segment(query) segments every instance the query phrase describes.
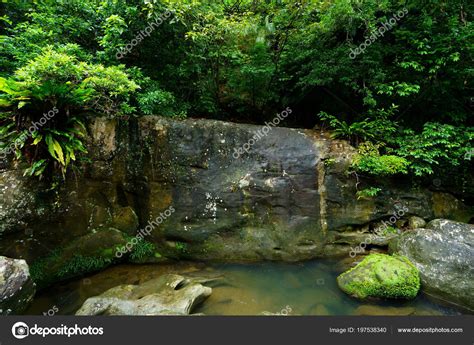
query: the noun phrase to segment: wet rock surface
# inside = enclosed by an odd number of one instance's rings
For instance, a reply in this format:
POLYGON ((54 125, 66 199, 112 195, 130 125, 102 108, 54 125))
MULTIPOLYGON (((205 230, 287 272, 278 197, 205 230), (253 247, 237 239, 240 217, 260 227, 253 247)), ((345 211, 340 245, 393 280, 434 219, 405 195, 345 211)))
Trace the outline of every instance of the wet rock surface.
POLYGON ((212 289, 201 284, 207 282, 208 278, 190 277, 186 277, 175 274, 167 274, 158 278, 150 280, 140 285, 121 285, 108 290, 100 296, 94 297, 87 299, 81 308, 77 311, 76 315, 190 315, 193 309, 211 295, 212 289))
POLYGON ((415 308, 411 307, 384 307, 376 305, 361 305, 354 311, 354 315, 371 316, 407 316, 415 314, 415 308))
POLYGON ((18 314, 24 311, 32 300, 35 293, 35 286, 30 276, 28 266, 24 260, 18 260, 0 256, 0 315, 18 314))
POLYGON ((64 247, 54 251, 49 255, 35 261, 31 267, 32 276, 39 288, 43 288, 54 282, 64 280, 73 277, 100 270, 105 268, 113 263, 118 261, 116 254, 118 249, 126 245, 128 240, 125 234, 116 229, 108 228, 95 231, 77 238, 64 247))
POLYGON ((427 294, 446 302, 474 311, 474 225, 450 221, 443 219, 437 219, 428 223, 425 228, 418 229, 406 232, 390 244, 390 251, 404 255, 419 269, 423 291, 427 294))
POLYGON ((192 315, 198 314, 213 315, 260 315, 265 311, 274 315, 321 315, 329 313, 331 315, 353 315, 361 305, 373 306, 372 310, 361 310, 367 313, 373 312, 389 314, 398 311, 403 312, 403 308, 415 308, 415 315, 460 315, 454 309, 435 304, 420 293, 415 300, 388 300, 362 301, 352 298, 339 290, 336 284, 336 274, 332 271, 333 263, 321 260, 314 260, 309 262, 293 264, 282 263, 220 264, 216 266, 203 263, 181 261, 156 265, 137 265, 123 264, 114 266, 89 276, 55 285, 39 293, 27 314, 42 314, 45 310, 45 306, 57 306, 61 315, 75 314, 87 299, 99 296, 109 289, 126 284, 137 286, 167 274, 174 274, 189 278, 202 278, 201 284, 212 288, 212 293, 206 300, 191 311, 192 315))
POLYGON ((415 229, 424 227, 426 225, 426 221, 423 218, 419 217, 413 216, 408 219, 408 227, 411 229, 415 229))
MULTIPOLYGON (((339 257, 347 255, 365 239, 369 224, 389 219, 398 204, 408 208, 404 217, 416 216, 429 220, 442 213, 463 221, 473 216, 472 209, 448 194, 415 188, 406 181, 385 179, 381 194, 369 199, 356 199, 357 183, 363 183, 347 173, 354 150, 347 142, 333 139, 317 131, 286 128, 274 128, 258 140, 253 137, 262 127, 209 120, 172 120, 154 116, 146 116, 128 123, 96 117, 90 121, 87 145, 91 162, 81 167, 82 174, 68 178, 58 191, 59 199, 47 199, 36 186, 28 186, 28 194, 3 188, 6 197, 0 200, 1 231, 8 235, 0 239, 0 251, 11 257, 24 258, 31 262, 55 249, 67 246, 76 239, 98 229, 116 228, 132 237, 172 206, 175 212, 152 228, 146 240, 152 242, 163 257, 205 260, 240 261, 259 261, 263 260, 298 261, 321 257, 339 257), (251 140, 255 143, 240 155, 234 154, 251 140), (19 211, 18 202, 34 213, 19 211), (54 213, 49 207, 58 204, 54 213), (43 218, 40 214, 46 213, 49 219, 43 218)), ((7 169, 0 173, 0 181, 6 186, 27 182, 16 174, 7 169)), ((386 246, 391 235, 373 237, 373 246, 386 246)))
POLYGON ((43 192, 47 189, 44 184, 29 180, 23 176, 23 172, 20 167, 12 166, 5 170, 0 170, 0 236, 5 236, 12 233, 18 232, 23 235, 33 226, 38 223, 45 224, 53 218, 54 220, 55 214, 50 204, 46 202, 48 193, 43 192))

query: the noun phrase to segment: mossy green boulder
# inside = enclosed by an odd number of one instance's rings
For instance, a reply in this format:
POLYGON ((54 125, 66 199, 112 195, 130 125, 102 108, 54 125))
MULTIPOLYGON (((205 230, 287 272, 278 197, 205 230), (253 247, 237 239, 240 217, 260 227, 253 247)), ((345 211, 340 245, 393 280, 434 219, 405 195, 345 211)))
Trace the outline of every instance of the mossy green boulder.
POLYGON ((383 254, 370 254, 361 262, 353 268, 341 274, 337 279, 338 286, 346 293, 357 298, 363 299, 371 297, 380 298, 407 299, 412 299, 416 296, 420 288, 420 279, 418 270, 406 257, 400 256, 391 256, 383 254))
POLYGON ((117 249, 126 245, 129 237, 117 229, 110 228, 108 229, 101 229, 82 236, 73 241, 65 247, 56 249, 48 256, 37 260, 33 262, 30 268, 31 276, 39 289, 44 288, 58 281, 64 280, 92 272, 102 270, 118 260, 115 254, 117 249))

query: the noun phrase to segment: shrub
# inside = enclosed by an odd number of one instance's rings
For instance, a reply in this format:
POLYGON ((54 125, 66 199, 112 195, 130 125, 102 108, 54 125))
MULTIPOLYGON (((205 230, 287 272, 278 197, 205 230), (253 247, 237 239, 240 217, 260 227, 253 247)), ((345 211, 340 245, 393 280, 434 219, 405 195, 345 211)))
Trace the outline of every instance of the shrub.
POLYGON ((381 190, 381 188, 375 187, 370 187, 365 189, 364 189, 357 192, 357 197, 358 199, 365 198, 370 198, 376 196, 381 190))
POLYGON ((394 143, 395 147, 392 151, 410 162, 410 169, 415 175, 420 176, 428 174, 433 174, 435 168, 458 166, 463 162, 467 153, 470 152, 471 144, 474 137, 474 127, 457 127, 452 125, 428 122, 424 124, 423 129, 421 133, 415 134, 414 130, 405 130, 402 135, 395 138, 394 143))
POLYGON ((131 95, 138 87, 119 66, 109 67, 81 62, 74 56, 48 47, 38 56, 16 71, 12 79, 0 78, 0 106, 4 109, 0 114, 0 138, 4 152, 15 151, 17 159, 22 159, 28 162, 30 166, 24 173, 41 177, 47 169, 61 171, 64 178, 68 166, 77 159, 77 154, 86 152, 82 142, 85 130, 83 119, 86 112, 114 115, 129 114, 135 109, 128 103, 131 95))
POLYGON ((380 155, 379 150, 380 145, 375 145, 369 142, 361 144, 358 151, 353 160, 352 166, 354 170, 361 172, 379 176, 386 176, 398 174, 407 174, 409 163, 405 158, 393 155, 380 155))
POLYGON ((393 134, 396 130, 396 122, 394 122, 389 119, 393 114, 397 107, 393 107, 388 110, 380 109, 376 111, 369 111, 369 115, 363 120, 349 123, 325 112, 321 112, 317 115, 321 120, 327 123, 332 130, 332 138, 343 138, 350 141, 350 143, 357 146, 360 142, 369 140, 374 141, 382 140, 388 135, 393 134))

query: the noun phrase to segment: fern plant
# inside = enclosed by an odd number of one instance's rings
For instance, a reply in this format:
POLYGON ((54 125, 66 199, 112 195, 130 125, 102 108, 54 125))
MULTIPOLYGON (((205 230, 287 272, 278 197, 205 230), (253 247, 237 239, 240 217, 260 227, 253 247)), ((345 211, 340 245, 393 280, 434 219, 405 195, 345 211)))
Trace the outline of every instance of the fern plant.
POLYGON ((41 178, 49 166, 51 170, 59 170, 64 177, 71 162, 76 161, 78 154, 87 152, 82 142, 85 131, 85 125, 76 117, 64 116, 59 109, 55 106, 41 114, 38 110, 54 102, 43 102, 49 98, 54 97, 68 105, 62 107, 63 111, 68 107, 68 111, 75 102, 79 103, 85 100, 85 96, 79 97, 78 93, 68 92, 67 88, 59 88, 50 83, 38 86, 30 90, 24 88, 21 82, 0 78, 0 106, 8 110, 1 113, 0 131, 1 149, 3 154, 1 158, 5 158, 9 154, 14 154, 16 159, 25 161, 30 165, 24 170, 24 175, 35 176, 41 178))
POLYGON ((0 159, 12 153, 15 159, 25 161, 29 164, 25 171, 25 175, 43 177, 48 170, 51 175, 58 170, 64 179, 69 167, 87 152, 82 141, 86 131, 84 121, 86 113, 97 113, 113 116, 128 114, 135 109, 128 104, 130 94, 139 87, 118 66, 109 67, 89 64, 80 61, 74 56, 47 47, 41 54, 16 71, 13 77, 0 79, 0 159))
POLYGON ((394 122, 389 119, 393 114, 397 107, 393 106, 389 110, 379 109, 376 111, 370 111, 365 119, 349 123, 325 112, 321 112, 317 115, 321 120, 329 124, 332 131, 332 137, 348 139, 352 145, 358 146, 360 142, 367 141, 372 141, 376 142, 383 139, 388 135, 393 134, 396 130, 396 122, 394 122))

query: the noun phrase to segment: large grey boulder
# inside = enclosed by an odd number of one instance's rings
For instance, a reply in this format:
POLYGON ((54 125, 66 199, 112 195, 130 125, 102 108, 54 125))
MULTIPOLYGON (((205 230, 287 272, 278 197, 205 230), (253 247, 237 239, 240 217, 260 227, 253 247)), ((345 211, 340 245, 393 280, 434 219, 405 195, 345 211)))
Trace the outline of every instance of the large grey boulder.
POLYGON ((10 166, 0 173, 0 230, 10 237, 0 239, 0 252, 11 257, 22 257, 33 263, 38 257, 47 255, 55 248, 65 248, 74 240, 100 228, 115 228, 131 236, 144 228, 150 231, 145 240, 153 243, 161 257, 229 261, 258 261, 265 260, 298 261, 322 257, 347 256, 370 236, 372 245, 385 246, 389 236, 371 236, 371 223, 389 220, 398 207, 404 209, 403 219, 414 215, 427 219, 446 217, 462 221, 470 220, 474 211, 450 194, 420 188, 414 189, 409 180, 400 178, 375 181, 348 173, 355 150, 347 141, 331 139, 330 134, 312 130, 280 127, 265 128, 259 126, 218 121, 189 119, 181 121, 154 116, 144 116, 127 122, 95 117, 89 121, 86 142, 90 161, 81 167, 82 174, 72 175, 51 196, 44 193, 47 188, 38 184, 21 186, 11 179, 19 176, 20 170, 13 172, 10 166), (357 199, 356 191, 376 183, 384 188, 376 197, 357 199), (174 211, 167 217, 160 216, 172 207, 174 211))
MULTIPOLYGON (((343 234, 356 232, 369 227, 370 223, 389 219, 398 208, 405 208, 404 217, 415 215, 428 219, 435 219, 437 211, 469 218, 469 209, 460 203, 456 204, 448 197, 442 197, 443 193, 433 193, 425 189, 414 189, 408 180, 383 178, 384 190, 374 198, 357 199, 357 190, 369 182, 348 173, 355 150, 345 141, 331 139, 328 134, 310 130, 274 127, 264 135, 258 135, 261 126, 249 125, 207 120, 193 120, 177 121, 151 116, 139 119, 137 139, 142 151, 137 182, 143 192, 140 197, 140 219, 153 219, 171 205, 176 211, 150 237, 165 256, 181 255, 176 249, 185 246, 187 258, 206 260, 245 261, 271 260, 296 261, 322 257, 348 255, 353 247, 359 245, 360 240, 343 234)), ((125 186, 126 190, 139 189, 135 187, 125 186)))
POLYGON ((437 219, 428 223, 426 227, 406 232, 390 244, 391 251, 404 255, 419 269, 423 291, 429 295, 450 303, 474 311, 474 225, 461 223, 443 219, 437 219))
POLYGON ((140 285, 121 285, 108 290, 99 296, 87 299, 81 308, 77 311, 76 315, 187 315, 191 313, 195 307, 211 295, 212 289, 201 284, 207 279, 191 278, 187 278, 180 275, 172 274, 168 274, 158 278, 150 280, 140 285))
POLYGON ((0 315, 20 314, 27 308, 35 293, 35 286, 30 277, 28 265, 24 260, 18 260, 0 256, 0 315))

